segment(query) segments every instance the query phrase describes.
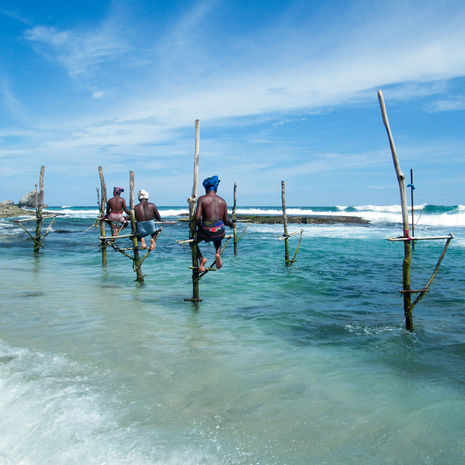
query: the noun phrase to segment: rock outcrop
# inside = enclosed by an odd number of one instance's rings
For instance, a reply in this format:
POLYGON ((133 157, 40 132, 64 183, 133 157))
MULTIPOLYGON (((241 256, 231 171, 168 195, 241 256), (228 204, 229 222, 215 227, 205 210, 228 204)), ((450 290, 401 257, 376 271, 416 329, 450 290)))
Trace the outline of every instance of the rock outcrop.
POLYGON ((10 200, 0 201, 0 209, 6 208, 8 207, 12 207, 14 206, 14 202, 10 200))
POLYGON ((0 218, 5 218, 25 216, 32 216, 35 214, 32 211, 19 208, 12 203, 14 202, 8 201, 0 202, 0 218))
POLYGON ((35 200, 35 191, 31 191, 23 196, 19 201, 18 204, 19 207, 35 208, 36 205, 35 200))

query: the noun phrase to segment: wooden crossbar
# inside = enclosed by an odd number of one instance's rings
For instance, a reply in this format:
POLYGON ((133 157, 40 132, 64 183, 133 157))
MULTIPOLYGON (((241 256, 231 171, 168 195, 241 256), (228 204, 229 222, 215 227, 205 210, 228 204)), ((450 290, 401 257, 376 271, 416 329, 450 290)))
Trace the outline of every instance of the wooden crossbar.
POLYGON ((294 236, 298 234, 302 234, 303 233, 303 229, 300 230, 286 235, 282 235, 276 236, 280 238, 277 240, 285 240, 287 238, 294 236))
POLYGON ((194 239, 188 239, 186 240, 177 240, 176 242, 179 244, 189 243, 194 242, 194 239))
MULTIPOLYGON (((36 221, 37 219, 37 217, 35 215, 34 217, 17 220, 14 221, 14 223, 19 223, 31 221, 36 221)), ((43 214, 42 219, 55 218, 58 216, 56 215, 44 215, 43 214)))
POLYGON ((109 236, 99 236, 99 239, 103 241, 107 240, 111 240, 123 238, 131 238, 135 236, 132 234, 125 234, 127 235, 109 236))
MULTIPOLYGON (((210 271, 217 271, 216 267, 207 267, 209 268, 205 268, 205 272, 210 271)), ((197 269, 200 267, 188 266, 189 269, 197 269)))
POLYGON ((450 234, 446 236, 440 236, 420 237, 403 237, 389 238, 386 240, 391 241, 407 241, 432 240, 451 239, 455 238, 453 234, 450 234))
POLYGON ((425 293, 430 291, 430 289, 424 288, 426 289, 410 290, 401 290, 398 292, 402 294, 411 293, 425 293))

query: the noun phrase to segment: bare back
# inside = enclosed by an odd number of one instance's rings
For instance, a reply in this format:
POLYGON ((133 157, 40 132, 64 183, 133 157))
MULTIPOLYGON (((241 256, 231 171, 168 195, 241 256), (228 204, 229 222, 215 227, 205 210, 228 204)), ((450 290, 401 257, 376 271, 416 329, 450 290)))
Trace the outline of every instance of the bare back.
POLYGON ((221 220, 228 226, 232 224, 228 217, 227 209, 227 205, 224 199, 216 194, 213 190, 198 198, 196 217, 196 223, 201 225, 201 222, 221 220))
POLYGON ((130 213, 129 212, 126 206, 125 200, 118 195, 108 200, 107 207, 107 213, 123 213, 123 209, 128 215, 130 213))
POLYGON ((134 207, 136 221, 142 222, 143 221, 148 221, 152 219, 156 219, 158 221, 162 220, 155 204, 142 200, 139 204, 134 207))

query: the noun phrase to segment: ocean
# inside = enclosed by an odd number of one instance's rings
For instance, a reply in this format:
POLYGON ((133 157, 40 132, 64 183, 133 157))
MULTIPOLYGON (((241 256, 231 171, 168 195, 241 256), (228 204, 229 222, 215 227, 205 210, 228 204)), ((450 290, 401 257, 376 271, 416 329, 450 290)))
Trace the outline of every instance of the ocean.
MULTIPOLYGON (((370 220, 371 224, 289 225, 289 232, 304 229, 296 263, 289 269, 284 264, 284 242, 278 240, 283 225, 250 224, 239 243, 236 257, 231 241, 225 249, 222 270, 208 273, 200 282, 200 304, 183 301, 192 296, 190 248, 175 241, 188 238, 187 223, 164 224, 156 249, 142 265, 146 285, 138 285, 129 259, 109 249, 107 269, 102 269, 97 230, 92 225, 98 213, 97 207, 49 207, 59 214, 39 256, 33 255, 31 242, 12 219, 0 219, 0 464, 43 465, 340 465, 426 465, 459 464, 465 462, 465 206, 417 205, 415 236, 455 234, 430 291, 414 309, 414 333, 405 330, 401 295, 403 244, 385 240, 402 234, 400 206, 365 206, 287 207, 288 215, 350 215, 370 220)), ((422 241, 414 245, 411 288, 422 288, 432 274, 444 241, 422 241)), ((237 214, 281 214, 280 207, 239 207, 237 214)), ((163 219, 176 220, 189 212, 186 207, 159 207, 163 219)), ((214 246, 202 244, 203 254, 213 262, 214 246)), ((299 238, 289 238, 291 257, 299 238)), ((238 223, 239 234, 246 224, 238 223)))

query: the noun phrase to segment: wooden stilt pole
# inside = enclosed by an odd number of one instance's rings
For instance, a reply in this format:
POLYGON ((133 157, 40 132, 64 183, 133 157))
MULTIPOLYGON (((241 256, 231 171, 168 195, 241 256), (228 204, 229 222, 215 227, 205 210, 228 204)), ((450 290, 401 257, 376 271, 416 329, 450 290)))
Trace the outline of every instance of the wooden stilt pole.
MULTIPOLYGON (((405 177, 400 168, 399 162, 386 111, 383 95, 379 89, 378 96, 381 109, 383 121, 387 132, 391 150, 392 157, 400 191, 402 213, 403 227, 403 238, 410 238, 408 216, 408 212, 405 183, 405 177)), ((413 321, 412 312, 413 308, 411 300, 410 272, 411 262, 411 240, 405 240, 404 244, 403 277, 403 294, 404 306, 405 326, 408 331, 413 331, 413 321)))
POLYGON ((142 273, 140 256, 139 255, 137 236, 136 229, 136 224, 134 208, 134 172, 130 170, 130 217, 132 234, 133 252, 133 265, 137 276, 136 281, 143 285, 144 281, 144 276, 142 273))
POLYGON ((40 170, 39 187, 39 191, 36 183, 35 188, 35 201, 36 215, 35 219, 36 223, 35 233, 34 235, 22 225, 23 222, 34 221, 34 218, 31 218, 13 221, 25 231, 33 242, 33 252, 38 255, 40 250, 43 246, 42 242, 50 232, 54 221, 57 215, 43 214, 44 198, 44 176, 45 166, 42 165, 40 170), (43 219, 51 219, 51 222, 41 238, 43 219))
MULTIPOLYGON (((107 194, 106 185, 104 180, 103 169, 101 165, 98 168, 100 180, 101 190, 100 188, 101 193, 99 201, 100 201, 100 236, 105 237, 106 233, 105 226, 105 219, 104 221, 106 206, 107 198, 107 194)), ((102 263, 103 267, 107 265, 107 243, 104 239, 103 241, 101 241, 102 263)))
POLYGON ((37 184, 36 187, 36 227, 34 245, 33 247, 34 253, 38 254, 41 246, 41 231, 43 218, 42 211, 43 213, 44 190, 44 174, 45 166, 42 165, 40 170, 39 187, 39 193, 37 193, 37 184))
MULTIPOLYGON (((414 199, 413 192, 415 188, 413 182, 413 169, 410 169, 410 184, 406 187, 410 187, 411 191, 411 236, 413 237, 415 236, 414 229, 414 199)), ((415 247, 415 243, 413 240, 412 242, 412 249, 413 251, 415 247)))
POLYGON ((199 120, 195 120, 195 143, 194 160, 193 183, 192 194, 188 199, 190 219, 190 239, 194 240, 190 243, 192 254, 192 277, 193 293, 191 299, 185 299, 186 301, 199 302, 201 301, 199 294, 199 282, 200 280, 198 268, 199 266, 198 245, 195 240, 196 236, 195 209, 198 193, 198 179, 199 157, 199 120))
POLYGON ((236 201, 237 183, 234 183, 233 196, 232 220, 234 223, 233 237, 234 247, 234 255, 237 256, 237 241, 238 243, 236 224, 237 219, 236 210, 236 201))
POLYGON ((286 206, 285 201, 285 181, 281 181, 281 191, 282 205, 283 217, 284 235, 283 233, 285 244, 285 262, 286 266, 290 266, 289 253, 288 233, 287 222, 286 206))

